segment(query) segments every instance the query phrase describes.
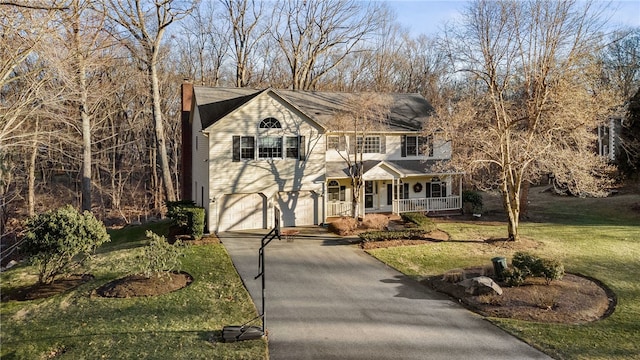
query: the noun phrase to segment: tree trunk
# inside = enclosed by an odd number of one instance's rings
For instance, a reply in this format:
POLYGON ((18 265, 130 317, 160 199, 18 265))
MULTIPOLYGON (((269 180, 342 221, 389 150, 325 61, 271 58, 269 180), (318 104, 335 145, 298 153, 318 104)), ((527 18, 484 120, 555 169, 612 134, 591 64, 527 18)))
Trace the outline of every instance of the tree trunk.
POLYGON ((82 126, 82 182, 81 191, 82 211, 87 211, 91 212, 92 206, 92 198, 91 200, 92 186, 91 182, 92 178, 92 160, 91 137, 91 120, 86 110, 87 99, 86 80, 84 69, 84 65, 80 67, 79 77, 81 96, 80 111, 82 126))
POLYGON ((38 150, 38 141, 39 121, 36 116, 35 125, 35 129, 33 137, 33 143, 32 150, 29 163, 28 174, 28 214, 30 217, 35 215, 35 172, 36 162, 38 150))
POLYGON ((165 138, 165 133, 161 109, 161 101, 159 87, 159 83, 156 64, 157 60, 155 54, 150 56, 151 60, 150 67, 150 73, 152 87, 151 92, 153 104, 153 117, 157 152, 159 156, 159 160, 163 182, 165 195, 167 201, 175 201, 176 199, 169 163, 165 138))
POLYGON ((502 186, 502 190, 503 204, 508 216, 508 241, 519 241, 519 229, 520 207, 520 183, 516 182, 504 182, 502 186))

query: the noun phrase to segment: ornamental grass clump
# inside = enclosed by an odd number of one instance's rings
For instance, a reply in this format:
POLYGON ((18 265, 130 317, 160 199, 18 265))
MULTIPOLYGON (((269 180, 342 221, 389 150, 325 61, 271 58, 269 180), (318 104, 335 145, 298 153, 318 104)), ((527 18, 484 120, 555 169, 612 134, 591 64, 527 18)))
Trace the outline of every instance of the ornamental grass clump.
POLYGON ((80 213, 70 205, 33 216, 26 221, 26 233, 21 249, 28 257, 31 263, 38 270, 38 282, 42 284, 51 284, 56 277, 80 266, 89 259, 97 247, 104 243, 109 242, 110 238, 103 223, 98 220, 88 211, 80 213))

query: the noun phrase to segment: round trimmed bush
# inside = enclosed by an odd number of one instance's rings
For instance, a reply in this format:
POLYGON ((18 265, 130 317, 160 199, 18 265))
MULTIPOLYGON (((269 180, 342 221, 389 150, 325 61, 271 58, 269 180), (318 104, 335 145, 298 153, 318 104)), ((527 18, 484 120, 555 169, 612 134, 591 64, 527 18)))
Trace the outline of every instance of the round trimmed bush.
POLYGON ((98 220, 89 212, 80 213, 69 204, 58 209, 36 215, 28 219, 26 223, 27 231, 21 248, 38 271, 38 282, 43 283, 52 283, 57 276, 83 263, 95 250, 98 246, 111 240, 103 223, 98 220))

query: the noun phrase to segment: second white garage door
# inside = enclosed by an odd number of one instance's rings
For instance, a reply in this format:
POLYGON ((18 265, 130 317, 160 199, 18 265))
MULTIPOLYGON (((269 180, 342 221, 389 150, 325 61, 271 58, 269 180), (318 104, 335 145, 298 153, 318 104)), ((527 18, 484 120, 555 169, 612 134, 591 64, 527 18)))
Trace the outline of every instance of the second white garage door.
POLYGON ((290 192, 278 192, 278 206, 280 209, 282 216, 282 227, 305 226, 317 224, 317 214, 318 195, 311 191, 294 191, 290 192))
POLYGON ((221 197, 218 232, 238 230, 257 229, 266 228, 266 199, 259 194, 232 194, 221 197))

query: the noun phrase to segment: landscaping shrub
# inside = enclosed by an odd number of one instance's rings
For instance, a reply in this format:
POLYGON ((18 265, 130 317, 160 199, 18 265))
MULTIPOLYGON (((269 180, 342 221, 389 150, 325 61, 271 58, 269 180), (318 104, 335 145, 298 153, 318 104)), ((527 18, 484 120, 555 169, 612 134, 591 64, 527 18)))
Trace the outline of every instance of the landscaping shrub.
POLYGON ((173 220, 180 226, 187 226, 187 220, 182 211, 183 208, 195 207, 195 202, 191 200, 181 200, 177 201, 166 201, 167 211, 167 217, 173 220))
POLYGON ((364 242, 382 241, 389 240, 416 239, 421 239, 425 232, 422 230, 415 229, 415 230, 389 231, 373 231, 365 232, 358 235, 362 240, 364 242))
POLYGON ((516 252, 513 257, 512 261, 512 265, 516 268, 520 269, 525 275, 532 275, 537 272, 539 258, 531 254, 524 252, 516 252))
POLYGON ((58 275, 80 265, 87 260, 97 247, 105 242, 109 242, 110 238, 103 223, 99 222, 88 210, 81 214, 70 205, 36 215, 28 219, 26 223, 26 234, 21 248, 38 271, 38 283, 52 283, 58 275))
POLYGON ((436 226, 432 220, 421 213, 411 212, 413 213, 405 213, 401 214, 403 221, 407 222, 411 222, 415 224, 422 230, 426 232, 434 231, 436 228, 436 226))
POLYGON ((505 282, 509 286, 519 286, 523 284, 527 275, 523 271, 516 267, 512 267, 503 270, 501 274, 505 282))
POLYGON ((193 238, 197 240, 203 236, 204 230, 204 225, 205 213, 204 208, 195 206, 193 201, 184 200, 180 201, 167 202, 167 216, 174 221, 174 223, 193 238))
POLYGON ((330 231, 339 235, 342 236, 348 235, 358 228, 358 220, 351 217, 341 217, 341 218, 330 223, 329 223, 328 227, 329 231, 330 231))
POLYGON ((187 226, 188 232, 193 238, 197 240, 203 237, 204 231, 204 227, 205 213, 204 208, 200 207, 191 207, 182 209, 187 213, 187 226))
POLYGON ((151 242, 143 249, 143 253, 139 258, 138 264, 139 271, 143 273, 146 277, 156 276, 160 277, 173 271, 179 271, 181 264, 180 258, 182 255, 182 242, 179 240, 173 244, 169 244, 165 237, 158 235, 151 231, 147 231, 146 236, 151 242))
POLYGON ((550 259, 541 259, 540 264, 540 276, 544 277, 548 286, 553 280, 558 280, 562 279, 565 273, 563 264, 556 260, 550 259))
POLYGON ((527 276, 538 277, 543 277, 548 285, 554 280, 562 279, 564 275, 564 266, 559 261, 550 259, 544 259, 525 252, 515 252, 512 262, 513 267, 519 271, 523 278, 523 282, 527 276))
POLYGON ((468 190, 464 190, 462 194, 462 201, 465 208, 469 207, 473 214, 478 214, 482 213, 483 207, 483 199, 481 193, 476 191, 468 190))
POLYGON ((389 223, 389 219, 386 215, 380 214, 366 214, 362 222, 362 226, 367 229, 384 230, 386 229, 389 223))

